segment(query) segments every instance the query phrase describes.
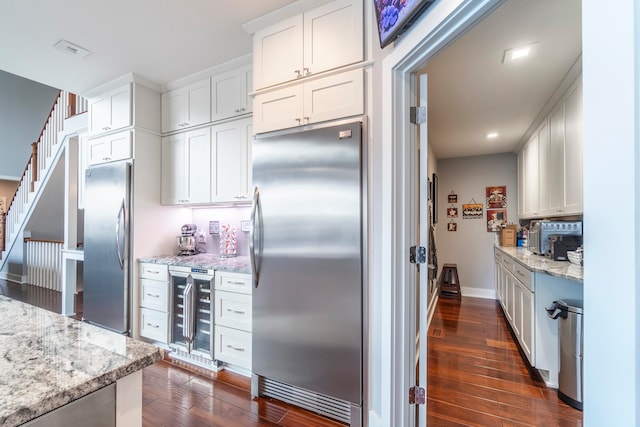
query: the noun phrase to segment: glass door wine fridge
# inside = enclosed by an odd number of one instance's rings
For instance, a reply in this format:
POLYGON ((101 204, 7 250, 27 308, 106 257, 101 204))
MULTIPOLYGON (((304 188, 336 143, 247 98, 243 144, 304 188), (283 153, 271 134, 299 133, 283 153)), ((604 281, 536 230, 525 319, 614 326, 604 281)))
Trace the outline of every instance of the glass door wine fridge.
POLYGON ((213 287, 214 270, 176 266, 169 266, 169 272, 171 279, 172 300, 171 323, 171 341, 170 348, 180 356, 202 362, 213 361, 214 314, 213 310, 214 304, 213 287))

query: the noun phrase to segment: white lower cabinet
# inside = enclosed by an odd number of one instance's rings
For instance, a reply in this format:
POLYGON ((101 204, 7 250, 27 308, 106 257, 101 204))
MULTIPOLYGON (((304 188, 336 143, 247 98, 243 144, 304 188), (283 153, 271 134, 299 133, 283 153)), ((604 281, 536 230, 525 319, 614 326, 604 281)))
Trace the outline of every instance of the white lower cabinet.
POLYGON ((534 303, 535 279, 534 273, 496 249, 495 255, 496 275, 496 290, 506 317, 519 343, 531 366, 535 366, 534 303))
POLYGON ((251 274, 217 271, 215 275, 215 338, 214 353, 215 359, 247 370, 251 370, 252 340, 251 334, 252 324, 251 274))
POLYGON ((140 307, 140 336, 144 337, 159 343, 168 344, 169 306, 169 280, 168 269, 166 265, 147 263, 140 263, 139 268, 140 274, 139 283, 140 297, 139 295, 140 307))

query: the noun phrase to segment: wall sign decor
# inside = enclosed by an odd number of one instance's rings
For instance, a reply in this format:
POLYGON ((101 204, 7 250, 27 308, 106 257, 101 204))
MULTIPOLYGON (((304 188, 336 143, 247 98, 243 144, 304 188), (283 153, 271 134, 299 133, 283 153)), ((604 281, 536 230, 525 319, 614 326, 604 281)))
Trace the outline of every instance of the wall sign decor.
POLYGON ((458 216, 458 208, 453 206, 452 206, 447 209, 447 217, 450 218, 457 218, 458 216))
POLYGON ((477 203, 473 198, 472 201, 466 204, 462 204, 463 214, 463 219, 483 219, 483 204, 477 203))
POLYGON ((456 194, 452 191, 448 196, 448 203, 453 204, 454 204, 458 202, 457 198, 457 194, 456 194))
POLYGON ((487 209, 503 209, 507 207, 507 197, 506 186, 493 186, 489 187, 486 187, 486 203, 487 209))
POLYGON ((457 223, 452 220, 447 224, 447 230, 453 232, 457 231, 457 223))
POLYGON ((505 225, 507 224, 507 213, 506 209, 494 209, 492 210, 487 210, 487 232, 493 232, 497 231, 505 225))

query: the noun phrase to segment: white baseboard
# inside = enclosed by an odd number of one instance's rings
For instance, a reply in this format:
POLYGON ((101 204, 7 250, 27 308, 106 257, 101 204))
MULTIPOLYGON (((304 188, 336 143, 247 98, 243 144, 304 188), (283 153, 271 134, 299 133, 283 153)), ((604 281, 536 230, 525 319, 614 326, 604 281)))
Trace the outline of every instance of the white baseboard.
POLYGON ((497 297, 495 289, 478 288, 466 287, 461 287, 461 292, 462 296, 469 297, 481 298, 486 299, 497 299, 497 297))
POLYGON ((3 273, 0 273, 0 279, 20 284, 26 284, 27 280, 26 276, 24 276, 8 273, 3 273))

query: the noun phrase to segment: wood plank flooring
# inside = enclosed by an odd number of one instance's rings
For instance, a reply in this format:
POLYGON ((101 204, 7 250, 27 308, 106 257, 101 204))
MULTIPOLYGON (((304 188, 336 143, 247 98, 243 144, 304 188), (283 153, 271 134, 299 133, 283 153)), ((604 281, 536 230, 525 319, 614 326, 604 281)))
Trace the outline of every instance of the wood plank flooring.
MULTIPOLYGON (((490 426, 511 427, 534 426, 582 426, 582 413, 559 400, 555 390, 546 388, 544 383, 531 378, 512 338, 498 304, 492 300, 463 297, 459 299, 440 298, 429 330, 428 349, 428 423, 429 427, 448 426, 490 426)), ((223 371, 209 378, 162 361, 143 370, 143 427, 167 426, 176 427, 206 426, 241 427, 268 426, 304 427, 337 427, 343 425, 272 399, 251 400, 248 378, 223 371)), ((0 280, 0 293, 54 311, 60 311, 60 299, 53 291, 34 289, 28 285, 15 285, 0 280)))
POLYGON ((548 389, 544 383, 531 377, 509 330, 498 303, 492 300, 463 297, 460 299, 440 298, 429 329, 428 346, 428 426, 498 426, 502 427, 529 426, 582 426, 582 413, 559 400, 555 389, 548 389))

